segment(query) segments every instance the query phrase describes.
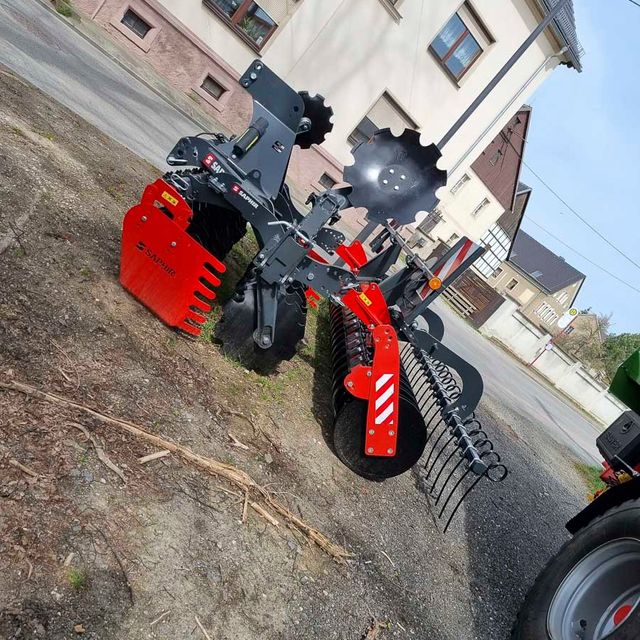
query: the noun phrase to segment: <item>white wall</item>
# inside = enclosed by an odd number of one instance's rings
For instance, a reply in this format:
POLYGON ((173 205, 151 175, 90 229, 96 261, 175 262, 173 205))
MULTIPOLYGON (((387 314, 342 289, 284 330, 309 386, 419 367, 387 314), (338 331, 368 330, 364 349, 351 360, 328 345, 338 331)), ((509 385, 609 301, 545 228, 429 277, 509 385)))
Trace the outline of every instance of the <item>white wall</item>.
POLYGON ((539 355, 532 366, 555 386, 569 396, 585 410, 607 425, 614 421, 627 408, 608 392, 607 388, 590 376, 581 363, 572 359, 558 348, 554 347, 550 350, 542 350, 552 337, 542 332, 517 311, 517 303, 507 299, 496 312, 479 330, 485 335, 496 338, 506 346, 526 364, 530 364, 539 355))
MULTIPOLYGON (((343 163, 351 162, 347 136, 386 89, 421 127, 424 143, 438 140, 536 26, 540 16, 534 15, 528 0, 473 0, 472 4, 495 40, 458 85, 447 76, 428 50, 428 45, 461 4, 459 0, 405 0, 398 6, 402 19, 396 22, 379 0, 303 0, 262 51, 264 61, 296 88, 324 94, 336 112, 335 127, 323 146, 343 163)), ((444 151, 443 168, 452 167, 474 143, 479 151, 488 144, 527 98, 551 71, 552 67, 544 69, 503 115, 498 115, 525 82, 553 51, 551 41, 544 35, 527 52, 444 151)), ((257 55, 198 0, 159 0, 240 73, 257 55)), ((473 153, 451 178, 449 185, 474 159, 473 153)))
POLYGON ((454 232, 461 238, 464 234, 478 243, 489 227, 495 223, 505 210, 487 187, 470 168, 465 173, 471 178, 454 195, 450 189, 455 186, 456 182, 449 180, 447 187, 440 192, 441 200, 438 206, 443 215, 443 220, 430 234, 446 242, 454 232), (490 202, 477 216, 472 216, 472 212, 485 198, 490 202))

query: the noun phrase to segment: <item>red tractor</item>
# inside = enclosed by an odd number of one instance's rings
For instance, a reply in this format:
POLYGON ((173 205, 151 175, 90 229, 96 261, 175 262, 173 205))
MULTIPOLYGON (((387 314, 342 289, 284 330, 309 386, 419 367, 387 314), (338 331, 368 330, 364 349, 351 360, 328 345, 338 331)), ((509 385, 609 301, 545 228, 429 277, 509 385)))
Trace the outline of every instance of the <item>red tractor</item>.
POLYGON ((566 525, 573 537, 545 567, 527 597, 512 634, 512 640, 639 640, 640 633, 640 351, 636 351, 619 369, 611 386, 611 392, 631 409, 620 416, 597 440, 598 447, 604 458, 602 477, 606 488, 597 492, 590 504, 566 525))

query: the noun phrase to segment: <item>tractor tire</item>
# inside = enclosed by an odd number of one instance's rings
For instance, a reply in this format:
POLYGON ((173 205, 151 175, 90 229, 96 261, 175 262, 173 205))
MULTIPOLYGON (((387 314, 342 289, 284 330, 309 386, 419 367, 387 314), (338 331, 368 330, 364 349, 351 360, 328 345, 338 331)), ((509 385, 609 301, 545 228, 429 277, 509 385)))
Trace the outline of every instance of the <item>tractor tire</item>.
POLYGON ((638 640, 640 636, 640 500, 631 500, 606 512, 577 533, 545 567, 527 596, 512 632, 511 640, 638 640))

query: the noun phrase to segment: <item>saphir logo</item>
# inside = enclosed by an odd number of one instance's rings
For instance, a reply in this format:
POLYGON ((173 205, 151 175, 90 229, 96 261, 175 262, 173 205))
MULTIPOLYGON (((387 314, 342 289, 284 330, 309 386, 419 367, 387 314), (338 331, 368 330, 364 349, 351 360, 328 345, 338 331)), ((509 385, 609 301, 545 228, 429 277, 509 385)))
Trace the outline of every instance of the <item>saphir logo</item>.
POLYGON ((136 248, 143 253, 143 255, 149 259, 155 264, 164 272, 171 277, 174 277, 176 274, 176 270, 169 265, 159 256, 150 249, 147 246, 144 242, 140 240, 136 243, 136 248))

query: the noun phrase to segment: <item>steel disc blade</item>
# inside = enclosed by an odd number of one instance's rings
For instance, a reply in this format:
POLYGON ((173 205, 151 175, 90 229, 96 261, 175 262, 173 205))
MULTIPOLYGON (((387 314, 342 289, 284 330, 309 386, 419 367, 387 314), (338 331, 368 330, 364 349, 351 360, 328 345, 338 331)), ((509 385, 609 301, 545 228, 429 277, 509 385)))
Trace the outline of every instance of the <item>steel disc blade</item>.
POLYGON ((415 405, 401 396, 400 400, 397 451, 395 457, 384 457, 366 456, 364 452, 366 424, 367 402, 359 400, 347 401, 336 416, 334 426, 334 449, 339 459, 356 474, 370 480, 379 481, 402 474, 410 469, 420 459, 426 444, 426 430, 424 420, 415 405))
POLYGON ((439 203, 435 192, 447 182, 447 173, 436 166, 441 154, 436 145, 423 146, 420 142, 420 133, 407 128, 400 137, 394 136, 388 128, 376 132, 370 141, 359 145, 352 151, 356 162, 352 165, 345 167, 344 178, 354 188, 349 198, 354 207, 362 207, 368 210, 367 219, 381 223, 393 218, 402 225, 414 222, 417 212, 429 212, 439 203))
POLYGON ((321 95, 310 96, 308 92, 304 91, 298 93, 302 97, 304 104, 304 116, 311 120, 311 130, 297 135, 295 143, 304 149, 308 149, 314 144, 321 144, 324 140, 327 134, 332 131, 334 125, 331 121, 333 114, 333 109, 329 106, 325 105, 325 98, 321 95))

